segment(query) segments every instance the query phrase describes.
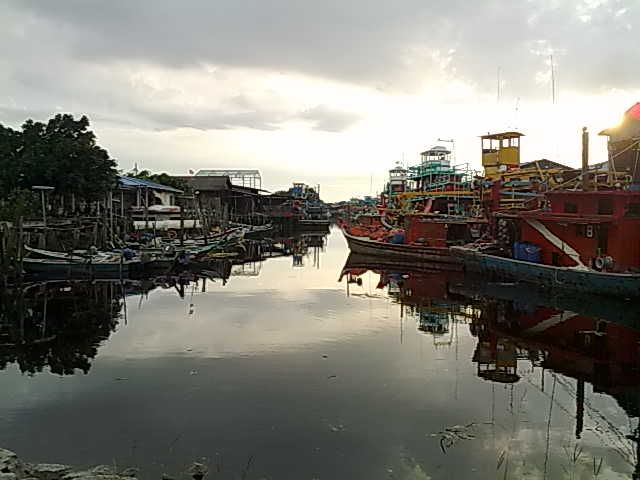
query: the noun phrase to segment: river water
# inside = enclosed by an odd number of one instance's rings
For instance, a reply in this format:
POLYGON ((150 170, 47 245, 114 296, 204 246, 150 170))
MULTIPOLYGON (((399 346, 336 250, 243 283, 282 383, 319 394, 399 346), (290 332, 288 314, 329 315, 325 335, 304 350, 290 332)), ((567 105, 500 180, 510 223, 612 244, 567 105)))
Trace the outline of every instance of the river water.
POLYGON ((141 468, 141 478, 159 478, 165 472, 176 476, 195 460, 208 464, 213 479, 343 479, 630 478, 638 462, 634 436, 640 412, 638 306, 590 299, 540 297, 524 287, 465 279, 461 274, 418 272, 406 268, 380 267, 351 257, 341 278, 349 252, 341 233, 334 229, 320 247, 309 247, 305 253, 232 268, 231 277, 176 285, 157 281, 153 288, 104 284, 35 288, 9 306, 5 297, 0 328, 0 444, 29 461, 141 468))

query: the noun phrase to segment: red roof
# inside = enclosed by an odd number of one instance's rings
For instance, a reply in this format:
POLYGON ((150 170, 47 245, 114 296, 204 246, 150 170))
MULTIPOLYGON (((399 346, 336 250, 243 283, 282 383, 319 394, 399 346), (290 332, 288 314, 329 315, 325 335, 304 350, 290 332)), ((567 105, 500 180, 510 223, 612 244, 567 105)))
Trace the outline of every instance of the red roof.
POLYGON ((625 112, 625 115, 631 117, 635 119, 640 120, 640 101, 633 106, 625 112))

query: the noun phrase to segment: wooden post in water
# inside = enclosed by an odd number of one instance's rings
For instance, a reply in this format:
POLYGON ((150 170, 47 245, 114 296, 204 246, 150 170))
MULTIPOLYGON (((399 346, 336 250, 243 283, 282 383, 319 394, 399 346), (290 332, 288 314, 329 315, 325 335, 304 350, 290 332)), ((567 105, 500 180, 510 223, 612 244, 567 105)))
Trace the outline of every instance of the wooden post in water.
MULTIPOLYGON (((589 159, 589 134, 587 130, 587 127, 583 127, 582 132, 582 191, 589 191, 589 165, 588 167, 589 159)), ((598 179, 594 178, 594 183, 598 179)))
POLYGON ((16 275, 21 281, 23 273, 23 218, 21 215, 18 219, 18 237, 16 243, 16 256, 17 260, 16 262, 17 266, 16 270, 16 275))
POLYGON ((180 246, 183 247, 184 245, 184 208, 185 200, 184 202, 185 197, 183 196, 184 197, 179 197, 182 199, 180 207, 180 246))
POLYGON ((145 187, 144 211, 145 226, 145 230, 148 230, 149 227, 148 222, 148 207, 149 203, 148 194, 148 187, 145 187))

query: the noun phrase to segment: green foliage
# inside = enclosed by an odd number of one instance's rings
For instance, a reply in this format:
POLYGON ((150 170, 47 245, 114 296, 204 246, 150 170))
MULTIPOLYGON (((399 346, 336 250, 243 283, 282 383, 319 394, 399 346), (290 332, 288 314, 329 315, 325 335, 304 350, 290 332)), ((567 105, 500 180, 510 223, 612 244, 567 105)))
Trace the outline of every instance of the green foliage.
POLYGON ((167 186, 169 186, 183 191, 187 189, 187 183, 181 179, 173 177, 166 173, 152 173, 147 170, 143 170, 137 173, 132 172, 126 173, 126 176, 154 182, 167 186))
POLYGON ((19 189, 11 192, 7 195, 7 197, 0 200, 0 221, 6 221, 17 222, 20 217, 32 217, 38 213, 38 204, 34 193, 27 190, 19 189))
POLYGON ((117 178, 116 163, 109 155, 107 151, 97 145, 95 135, 89 128, 89 119, 84 115, 77 121, 71 114, 58 114, 45 123, 26 120, 20 132, 0 125, 0 197, 7 197, 10 193, 20 189, 29 190, 35 185, 54 186, 56 194, 74 194, 87 200, 97 199, 114 186, 117 178))

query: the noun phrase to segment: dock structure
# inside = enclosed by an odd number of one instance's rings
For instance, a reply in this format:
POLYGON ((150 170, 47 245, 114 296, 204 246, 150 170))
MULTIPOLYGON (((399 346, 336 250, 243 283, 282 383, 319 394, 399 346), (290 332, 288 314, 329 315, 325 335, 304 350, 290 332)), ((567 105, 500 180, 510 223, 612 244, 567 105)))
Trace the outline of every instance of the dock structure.
POLYGON ((228 177, 233 185, 252 188, 260 190, 262 187, 262 179, 260 171, 256 169, 201 169, 195 173, 195 177, 228 177))

